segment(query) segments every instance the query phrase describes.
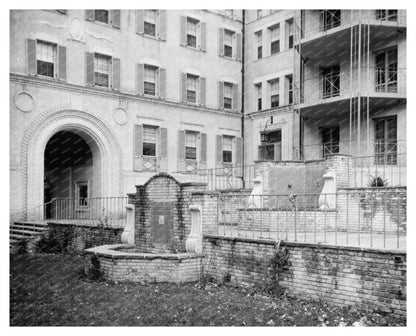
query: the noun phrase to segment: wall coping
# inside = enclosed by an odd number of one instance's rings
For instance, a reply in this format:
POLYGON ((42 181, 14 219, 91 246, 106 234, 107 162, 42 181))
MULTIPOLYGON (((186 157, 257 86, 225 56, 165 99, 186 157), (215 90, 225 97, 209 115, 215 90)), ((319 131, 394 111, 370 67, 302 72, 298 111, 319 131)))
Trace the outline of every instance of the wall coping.
POLYGON ((125 229, 122 227, 115 227, 100 225, 92 224, 94 225, 87 224, 67 223, 61 223, 53 221, 47 221, 48 226, 54 225, 59 226, 76 227, 91 228, 98 229, 98 228, 102 229, 106 229, 119 230, 123 231, 125 229))
MULTIPOLYGON (((281 241, 281 246, 306 247, 318 249, 343 250, 351 251, 356 252, 368 252, 372 253, 400 255, 406 256, 408 252, 401 250, 377 249, 376 248, 360 247, 339 245, 335 245, 316 243, 295 242, 281 241)), ((243 242, 248 242, 260 244, 271 245, 277 245, 279 241, 275 241, 263 239, 250 238, 234 237, 229 237, 210 234, 203 234, 203 238, 205 239, 226 240, 236 242, 238 241, 243 242)))
POLYGON ((400 189, 407 190, 407 186, 394 186, 390 187, 360 187, 342 188, 338 188, 338 190, 365 190, 382 191, 389 191, 395 189, 400 189))
POLYGON ((122 248, 136 248, 136 245, 120 244, 112 244, 110 245, 104 245, 87 249, 84 251, 90 254, 93 254, 114 259, 129 259, 152 260, 156 259, 175 260, 194 259, 203 257, 203 254, 189 253, 149 253, 129 252, 119 251, 115 249, 122 248))

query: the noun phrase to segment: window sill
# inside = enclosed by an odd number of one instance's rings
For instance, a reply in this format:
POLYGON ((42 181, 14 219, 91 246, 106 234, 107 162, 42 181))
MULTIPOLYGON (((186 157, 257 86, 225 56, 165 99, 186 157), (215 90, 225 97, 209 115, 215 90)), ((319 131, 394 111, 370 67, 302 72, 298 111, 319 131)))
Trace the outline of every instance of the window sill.
POLYGON ((193 51, 206 53, 206 50, 197 47, 187 46, 189 45, 180 44, 180 46, 190 50, 194 50, 193 51))
POLYGON ((277 53, 271 54, 266 56, 262 55, 264 56, 261 58, 257 58, 252 60, 252 62, 255 62, 267 59, 271 57, 275 57, 274 56, 283 54, 291 51, 295 49, 293 48, 289 49, 287 49, 279 52, 277 53))
POLYGON ((153 40, 162 42, 166 42, 166 39, 165 38, 161 38, 159 35, 155 36, 150 35, 143 33, 136 33, 137 35, 153 40))
POLYGON ((95 24, 99 26, 110 28, 118 30, 122 30, 121 29, 120 27, 116 27, 114 26, 110 23, 104 23, 99 21, 91 20, 85 20, 85 21, 95 24))
POLYGON ((241 62, 241 60, 240 60, 235 57, 230 57, 222 55, 219 55, 219 57, 232 61, 239 62, 241 62))

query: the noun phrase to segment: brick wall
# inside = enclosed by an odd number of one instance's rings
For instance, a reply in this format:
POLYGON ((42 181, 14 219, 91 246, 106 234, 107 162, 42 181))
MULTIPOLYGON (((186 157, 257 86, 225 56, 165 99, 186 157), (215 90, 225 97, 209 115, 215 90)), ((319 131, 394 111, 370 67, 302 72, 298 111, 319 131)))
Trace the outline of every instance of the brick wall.
MULTIPOLYGON (((402 316, 406 314, 406 252, 379 250, 337 246, 282 242, 281 246, 289 251, 289 265, 288 269, 277 275, 279 285, 283 287, 289 293, 315 299, 321 299, 338 305, 357 305, 374 310, 386 312, 402 316)), ((238 238, 228 238, 211 235, 205 235, 203 240, 205 257, 203 266, 204 274, 208 274, 218 281, 225 282, 240 286, 247 286, 271 284, 275 284, 276 273, 273 268, 272 259, 276 252, 276 243, 272 241, 238 238)))
POLYGON ((164 172, 154 176, 143 186, 136 186, 136 194, 129 194, 129 203, 135 205, 135 245, 142 249, 142 252, 184 252, 186 240, 189 235, 191 226, 189 208, 192 193, 205 190, 207 184, 197 183, 179 183, 172 177, 164 172))

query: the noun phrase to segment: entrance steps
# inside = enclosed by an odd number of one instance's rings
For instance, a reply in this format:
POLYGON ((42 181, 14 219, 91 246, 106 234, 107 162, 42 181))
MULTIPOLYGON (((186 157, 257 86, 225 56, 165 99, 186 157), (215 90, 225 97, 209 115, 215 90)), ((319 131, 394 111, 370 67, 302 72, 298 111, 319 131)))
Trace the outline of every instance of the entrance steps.
POLYGON ((20 222, 15 222, 10 225, 9 234, 9 242, 11 251, 16 248, 21 241, 25 240, 27 241, 32 239, 37 236, 44 234, 48 229, 47 221, 18 221, 20 222))

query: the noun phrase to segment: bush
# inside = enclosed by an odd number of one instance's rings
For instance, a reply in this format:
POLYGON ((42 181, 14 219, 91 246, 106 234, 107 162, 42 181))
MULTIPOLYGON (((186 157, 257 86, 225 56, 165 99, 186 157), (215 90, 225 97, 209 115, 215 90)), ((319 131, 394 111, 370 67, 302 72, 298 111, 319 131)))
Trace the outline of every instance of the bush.
POLYGON ((99 258, 95 255, 93 255, 89 261, 84 267, 79 270, 80 278, 98 282, 103 281, 104 281, 104 275, 102 269, 101 271, 101 266, 99 258))
POLYGON ((377 174, 378 175, 372 176, 371 175, 370 186, 371 187, 387 187, 388 185, 388 180, 377 174))

